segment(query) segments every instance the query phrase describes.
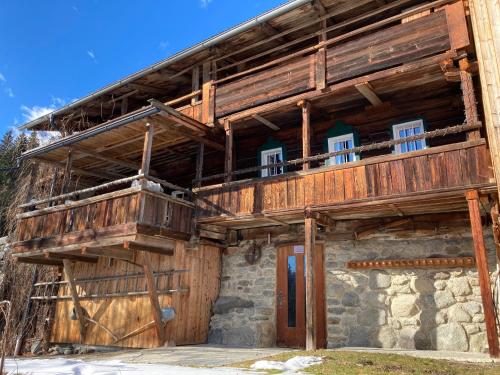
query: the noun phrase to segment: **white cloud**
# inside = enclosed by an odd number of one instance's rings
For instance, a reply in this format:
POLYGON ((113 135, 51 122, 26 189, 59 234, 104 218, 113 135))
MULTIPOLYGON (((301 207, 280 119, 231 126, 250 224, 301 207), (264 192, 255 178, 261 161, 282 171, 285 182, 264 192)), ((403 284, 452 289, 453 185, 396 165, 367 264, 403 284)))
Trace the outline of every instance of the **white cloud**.
POLYGON ((97 61, 94 51, 91 49, 86 51, 89 57, 96 63, 97 63, 97 61))
POLYGON ((6 82, 6 80, 5 76, 1 73, 0 74, 0 81, 5 82, 6 82))
POLYGON ((52 112, 57 108, 65 105, 66 101, 60 98, 52 96, 51 101, 52 103, 48 106, 37 106, 37 105, 30 107, 23 105, 20 107, 24 118, 26 122, 32 121, 38 118, 48 114, 52 112))
POLYGON ((200 0, 200 4, 202 8, 207 8, 208 6, 212 1, 213 0, 200 0))
POLYGON ((7 87, 4 91, 10 98, 14 98, 14 94, 12 89, 9 87, 7 87))
POLYGON ((52 112, 56 108, 50 107, 38 106, 28 107, 22 104, 21 108, 22 114, 26 121, 32 121, 38 118, 48 114, 52 112))

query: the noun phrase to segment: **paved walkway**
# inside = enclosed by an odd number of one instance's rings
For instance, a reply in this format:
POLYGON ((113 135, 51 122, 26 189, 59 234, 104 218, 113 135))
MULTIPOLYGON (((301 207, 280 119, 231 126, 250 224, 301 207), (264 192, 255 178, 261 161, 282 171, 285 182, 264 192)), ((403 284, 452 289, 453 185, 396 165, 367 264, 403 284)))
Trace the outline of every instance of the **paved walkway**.
POLYGON ((218 367, 249 360, 254 360, 270 356, 289 351, 291 349, 283 348, 239 348, 222 346, 206 345, 193 345, 191 346, 184 346, 137 350, 122 350, 114 352, 96 353, 69 357, 87 361, 110 360, 117 360, 128 363, 164 364, 178 366, 188 366, 197 367, 201 366, 212 367, 218 367))

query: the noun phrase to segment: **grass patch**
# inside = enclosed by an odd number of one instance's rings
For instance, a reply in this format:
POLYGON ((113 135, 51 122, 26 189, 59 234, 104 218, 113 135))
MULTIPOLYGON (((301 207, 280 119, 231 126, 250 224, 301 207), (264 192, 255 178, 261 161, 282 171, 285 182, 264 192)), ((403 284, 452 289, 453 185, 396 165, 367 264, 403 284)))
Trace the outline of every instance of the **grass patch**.
MULTIPOLYGON (((281 361, 285 361, 296 356, 320 356, 324 358, 322 365, 312 366, 303 370, 301 372, 317 375, 329 374, 342 375, 356 375, 360 374, 367 375, 407 374, 442 375, 500 375, 500 365, 491 363, 481 363, 476 364, 452 362, 445 360, 439 360, 419 358, 404 355, 372 353, 366 353, 343 351, 320 350, 311 352, 304 351, 300 352, 288 352, 265 358, 266 360, 281 361)), ((230 365, 232 367, 248 368, 257 361, 253 360, 230 365)), ((281 372, 267 372, 276 374, 281 372)))

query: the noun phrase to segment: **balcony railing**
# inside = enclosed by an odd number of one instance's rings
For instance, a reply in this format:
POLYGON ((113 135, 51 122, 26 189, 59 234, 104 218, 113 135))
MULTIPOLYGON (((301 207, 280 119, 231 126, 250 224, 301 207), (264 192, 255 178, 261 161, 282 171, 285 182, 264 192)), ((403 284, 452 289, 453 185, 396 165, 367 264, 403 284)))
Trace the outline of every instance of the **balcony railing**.
POLYGON ((397 215, 398 209, 390 206, 391 202, 412 202, 411 211, 415 213, 432 209, 426 203, 433 204, 431 199, 437 199, 438 203, 435 208, 444 209, 438 205, 449 203, 448 209, 454 209, 458 201, 462 206, 466 203, 462 191, 473 188, 487 188, 494 185, 490 157, 484 139, 465 142, 430 148, 398 155, 384 155, 344 164, 288 173, 271 177, 239 181, 200 188, 196 193, 199 198, 198 218, 201 222, 220 221, 258 217, 262 215, 275 216, 284 216, 302 213, 306 207, 336 211, 347 217, 360 209, 366 215, 380 215, 380 210, 390 211, 397 215), (431 197, 427 202, 414 204, 418 198, 431 197), (448 202, 450 195, 453 199, 448 202))
POLYGON ((17 240, 13 245, 14 253, 24 256, 38 255, 46 255, 51 252, 74 252, 84 249, 93 253, 93 249, 111 248, 119 246, 126 248, 142 248, 164 253, 171 251, 170 244, 162 239, 190 239, 193 211, 193 203, 186 200, 173 197, 160 191, 157 184, 153 189, 144 176, 138 175, 91 188, 51 198, 27 203, 19 207, 28 211, 21 213, 17 216, 17 240), (93 192, 133 183, 131 187, 83 199, 77 198, 93 192), (48 207, 36 209, 44 204, 48 207), (74 197, 78 200, 67 200, 74 197))

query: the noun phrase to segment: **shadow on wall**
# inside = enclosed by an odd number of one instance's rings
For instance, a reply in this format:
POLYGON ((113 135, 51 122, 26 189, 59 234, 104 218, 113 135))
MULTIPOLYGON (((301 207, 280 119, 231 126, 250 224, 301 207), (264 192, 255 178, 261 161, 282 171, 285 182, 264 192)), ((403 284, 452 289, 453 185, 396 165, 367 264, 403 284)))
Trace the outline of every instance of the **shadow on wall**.
MULTIPOLYGON (((368 241, 350 241, 326 243, 328 347, 377 347, 390 348, 487 352, 487 345, 477 273, 475 269, 405 269, 383 270, 349 270, 345 266, 348 260, 467 256, 472 256, 472 243, 468 237, 402 240, 390 240, 372 239, 368 241)), ((495 265, 490 262, 492 272, 495 265)), ((494 249, 489 242, 489 249, 494 249)))

